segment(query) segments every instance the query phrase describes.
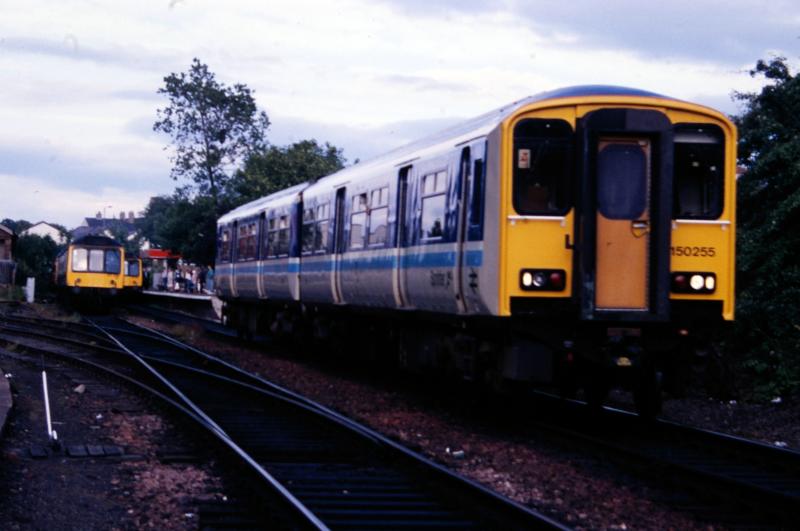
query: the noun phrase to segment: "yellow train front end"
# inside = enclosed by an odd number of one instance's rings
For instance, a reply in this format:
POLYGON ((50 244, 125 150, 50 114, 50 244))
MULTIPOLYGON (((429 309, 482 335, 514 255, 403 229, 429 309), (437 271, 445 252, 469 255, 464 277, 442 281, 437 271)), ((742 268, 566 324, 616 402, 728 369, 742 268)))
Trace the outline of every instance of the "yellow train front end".
POLYGON ((74 297, 89 299, 108 298, 114 297, 124 288, 124 279, 123 266, 125 259, 123 247, 113 239, 102 236, 86 236, 72 242, 62 254, 57 258, 56 269, 57 283, 60 289, 74 297))
POLYGON ((124 287, 126 290, 141 291, 143 284, 143 277, 142 260, 139 258, 132 257, 130 258, 126 258, 124 268, 124 287))
POLYGON ((691 351, 708 340, 708 330, 734 316, 736 130, 727 117, 706 107, 637 91, 571 96, 538 100, 520 108, 503 121, 499 145, 501 225, 500 231, 499 314, 553 322, 561 337, 559 370, 570 378, 580 371, 590 396, 601 397, 607 388, 621 381, 632 387, 643 409, 657 409, 654 384, 662 381, 680 388, 680 374, 690 362, 691 351))

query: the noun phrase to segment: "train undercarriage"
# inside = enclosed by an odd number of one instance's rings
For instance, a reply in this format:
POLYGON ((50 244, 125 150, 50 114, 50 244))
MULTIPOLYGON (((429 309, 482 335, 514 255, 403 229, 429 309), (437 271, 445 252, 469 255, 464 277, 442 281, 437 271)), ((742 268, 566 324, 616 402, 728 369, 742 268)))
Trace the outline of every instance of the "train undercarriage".
POLYGON ((581 322, 565 317, 454 317, 416 311, 383 311, 331 306, 227 302, 223 309, 223 320, 242 337, 269 336, 292 345, 293 349, 325 356, 347 356, 364 362, 471 382, 502 393, 526 385, 556 391, 565 398, 582 398, 593 407, 600 408, 613 388, 631 392, 637 412, 644 417, 656 416, 661 411, 662 395, 683 396, 690 386, 698 385, 697 378, 715 351, 710 340, 714 324, 688 319, 678 323, 652 323, 648 324, 581 322))

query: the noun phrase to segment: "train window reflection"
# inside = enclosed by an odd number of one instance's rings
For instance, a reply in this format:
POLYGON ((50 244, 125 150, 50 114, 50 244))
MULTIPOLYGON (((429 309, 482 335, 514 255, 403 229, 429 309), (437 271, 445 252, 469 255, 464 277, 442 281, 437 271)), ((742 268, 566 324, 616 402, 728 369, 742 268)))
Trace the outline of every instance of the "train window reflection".
POLYGON ((104 253, 102 249, 89 249, 89 271, 94 272, 102 272, 104 267, 104 253))
POLYGON ((366 219, 366 212, 360 212, 351 216, 350 235, 350 249, 359 249, 363 247, 364 239, 364 230, 366 219))
POLYGON ((435 240, 444 237, 445 221, 446 192, 447 175, 447 171, 441 171, 428 174, 422 177, 422 205, 420 229, 420 238, 423 240, 435 240))
POLYGON ((72 254, 72 270, 76 272, 84 272, 88 270, 88 250, 84 248, 74 248, 72 254))
POLYGON ((574 141, 571 127, 566 121, 545 119, 523 119, 515 127, 513 161, 514 166, 513 189, 513 202, 515 210, 521 215, 564 215, 569 209, 569 194, 572 171, 573 145, 574 141))
POLYGON ((721 215, 723 204, 724 148, 724 137, 720 128, 711 124, 679 124, 675 126, 674 147, 674 193, 673 214, 674 218, 695 219, 716 219, 721 215))
MULTIPOLYGON (((105 250, 104 259, 104 272, 108 273, 119 274, 121 269, 121 259, 120 252, 115 249, 105 250)), ((94 250, 91 251, 94 253, 94 250)))

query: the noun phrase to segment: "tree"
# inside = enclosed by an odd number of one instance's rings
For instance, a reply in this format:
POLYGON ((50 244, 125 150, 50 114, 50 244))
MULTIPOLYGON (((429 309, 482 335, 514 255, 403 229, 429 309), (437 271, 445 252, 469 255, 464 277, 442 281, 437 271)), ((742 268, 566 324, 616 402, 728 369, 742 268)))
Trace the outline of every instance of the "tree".
POLYGON ((13 231, 18 235, 22 232, 31 227, 32 223, 26 220, 13 220, 9 218, 4 218, 0 223, 1 224, 9 228, 13 231))
POLYGON ((28 277, 36 277, 37 291, 42 292, 50 290, 53 284, 53 267, 59 247, 49 236, 41 237, 37 235, 25 235, 18 238, 14 258, 17 263, 17 282, 24 284, 28 277))
POLYGON ((174 180, 185 177, 191 178, 198 187, 202 195, 210 195, 214 213, 220 214, 219 194, 224 188, 233 168, 238 167, 248 155, 266 147, 266 132, 270 123, 266 113, 258 110, 251 91, 246 85, 238 84, 228 87, 218 82, 205 64, 195 57, 188 72, 177 74, 173 73, 164 78, 165 85, 157 91, 169 97, 169 105, 157 111, 158 118, 153 127, 155 131, 163 132, 171 136, 174 154, 171 158, 173 164, 171 175, 174 180))
POLYGON ((768 61, 760 60, 751 72, 752 76, 763 76, 768 82, 759 93, 735 94, 736 99, 745 104, 744 112, 734 119, 740 134, 738 160, 747 170, 738 183, 737 236, 737 312, 736 343, 741 364, 751 373, 757 394, 766 395, 798 390, 800 384, 800 304, 800 263, 800 145, 800 77, 791 74, 785 58, 778 57, 768 61))
MULTIPOLYGON (((154 245, 180 254, 188 261, 200 264, 209 264, 214 262, 216 239, 216 224, 217 216, 213 211, 210 196, 191 197, 185 189, 179 189, 171 196, 162 196, 152 197, 139 224, 141 234, 154 245)), ((223 209, 232 208, 231 204, 223 197, 220 205, 223 209)))
POLYGON ((237 172, 230 183, 229 189, 236 203, 244 203, 300 183, 314 180, 342 169, 346 162, 342 150, 328 143, 320 145, 314 139, 300 141, 285 147, 271 146, 259 152, 253 153, 247 158, 243 169, 237 172))

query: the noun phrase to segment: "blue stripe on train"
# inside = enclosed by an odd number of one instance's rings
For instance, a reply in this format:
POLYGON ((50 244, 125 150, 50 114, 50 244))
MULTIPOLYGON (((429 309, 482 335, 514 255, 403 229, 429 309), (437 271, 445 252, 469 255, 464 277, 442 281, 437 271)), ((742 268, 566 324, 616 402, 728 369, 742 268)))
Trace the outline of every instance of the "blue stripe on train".
MULTIPOLYGON (((401 261, 402 269, 456 267, 457 254, 453 251, 446 252, 434 252, 402 256, 401 261)), ((268 261, 261 266, 262 271, 267 274, 297 273, 301 271, 308 273, 331 272, 335 263, 330 257, 312 262, 290 263, 272 264, 268 261)), ((364 256, 356 258, 345 257, 341 263, 341 271, 368 270, 390 270, 395 268, 398 258, 394 256, 364 256)), ((479 250, 472 250, 465 253, 465 265, 469 267, 478 267, 482 265, 483 252, 479 250)), ((248 264, 237 264, 235 268, 236 274, 257 274, 258 266, 254 263, 248 264)))

